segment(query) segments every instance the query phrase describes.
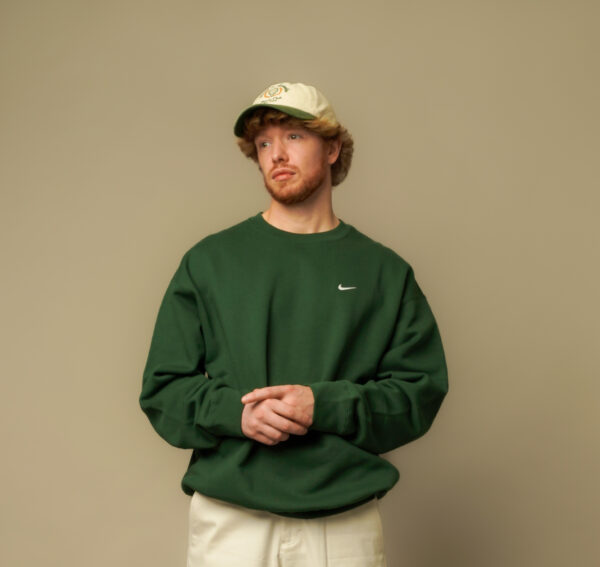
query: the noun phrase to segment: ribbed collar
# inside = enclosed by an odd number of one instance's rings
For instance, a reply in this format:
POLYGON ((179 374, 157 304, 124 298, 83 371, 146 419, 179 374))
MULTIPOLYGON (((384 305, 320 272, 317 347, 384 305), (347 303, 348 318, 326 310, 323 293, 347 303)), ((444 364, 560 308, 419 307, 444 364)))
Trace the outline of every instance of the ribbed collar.
POLYGON ((314 233, 296 233, 283 230, 276 227, 267 222, 263 217, 261 211, 256 215, 248 219, 248 223, 259 231, 272 237, 295 242, 319 242, 337 240, 344 237, 351 229, 351 225, 347 224, 341 219, 338 225, 333 229, 326 231, 314 233))

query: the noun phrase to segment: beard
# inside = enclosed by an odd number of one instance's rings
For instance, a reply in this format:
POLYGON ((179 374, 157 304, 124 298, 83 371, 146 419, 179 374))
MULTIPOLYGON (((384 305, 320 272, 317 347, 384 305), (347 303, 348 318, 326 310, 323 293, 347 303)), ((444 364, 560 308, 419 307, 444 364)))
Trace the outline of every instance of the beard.
POLYGON ((297 173, 290 179, 283 182, 277 182, 263 174, 265 187, 273 199, 284 205, 291 205, 303 202, 317 192, 324 184, 328 175, 328 164, 324 163, 320 169, 310 176, 303 179, 296 179, 297 173))

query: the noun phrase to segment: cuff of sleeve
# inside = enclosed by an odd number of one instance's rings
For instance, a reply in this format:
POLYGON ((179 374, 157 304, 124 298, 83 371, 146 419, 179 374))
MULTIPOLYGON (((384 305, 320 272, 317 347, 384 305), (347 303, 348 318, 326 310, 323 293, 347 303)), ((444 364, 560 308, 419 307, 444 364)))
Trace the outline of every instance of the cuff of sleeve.
POLYGON ((309 385, 313 392, 315 401, 314 406, 313 423, 311 428, 319 431, 341 435, 350 435, 353 431, 352 415, 353 401, 353 397, 350 383, 345 381, 337 381, 335 382, 318 382, 309 385))
POLYGON ((241 428, 241 420, 243 405, 241 401, 242 393, 233 388, 227 387, 223 387, 218 390, 218 394, 210 405, 208 413, 212 422, 208 428, 212 433, 218 436, 223 436, 244 437, 241 428))

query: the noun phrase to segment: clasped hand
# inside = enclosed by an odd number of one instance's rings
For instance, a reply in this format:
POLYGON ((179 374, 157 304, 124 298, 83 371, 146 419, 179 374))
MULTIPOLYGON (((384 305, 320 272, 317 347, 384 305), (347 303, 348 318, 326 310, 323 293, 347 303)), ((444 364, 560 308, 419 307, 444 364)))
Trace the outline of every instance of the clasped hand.
POLYGON ((305 435, 313 421, 314 403, 314 397, 311 387, 299 385, 282 385, 256 389, 242 397, 241 401, 244 405, 241 424, 242 432, 250 438, 267 445, 275 445, 288 439, 290 435, 305 435))

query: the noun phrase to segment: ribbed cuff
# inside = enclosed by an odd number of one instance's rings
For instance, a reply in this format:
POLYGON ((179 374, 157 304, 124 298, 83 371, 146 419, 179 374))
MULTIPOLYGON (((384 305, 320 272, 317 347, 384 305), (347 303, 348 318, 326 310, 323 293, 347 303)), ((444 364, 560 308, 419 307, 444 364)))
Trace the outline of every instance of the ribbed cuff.
POLYGON ((308 385, 312 389, 315 401, 312 429, 324 432, 333 433, 340 435, 346 435, 352 433, 353 425, 351 418, 352 414, 353 401, 350 389, 351 387, 350 383, 345 381, 340 381, 336 382, 319 382, 308 385))
POLYGON ((207 429, 212 433, 218 436, 223 436, 244 437, 241 428, 241 417, 243 409, 243 405, 241 401, 242 393, 234 388, 226 387, 221 387, 214 394, 214 399, 211 400, 210 409, 211 423, 207 425, 207 429))

